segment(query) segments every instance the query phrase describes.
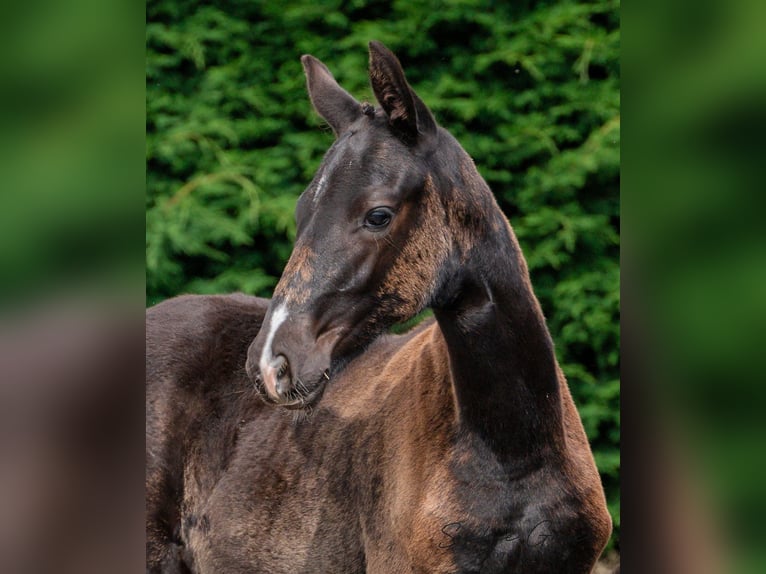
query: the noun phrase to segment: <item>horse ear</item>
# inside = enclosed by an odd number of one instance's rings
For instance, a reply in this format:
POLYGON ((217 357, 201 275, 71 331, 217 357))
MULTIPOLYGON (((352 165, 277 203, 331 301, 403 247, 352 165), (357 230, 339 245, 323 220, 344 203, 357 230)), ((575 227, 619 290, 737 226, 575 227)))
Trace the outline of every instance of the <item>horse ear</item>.
POLYGON ((390 125, 409 139, 414 140, 435 133, 436 129, 436 123, 430 111, 408 84, 400 63, 396 56, 380 42, 373 41, 369 43, 370 61, 370 79, 372 88, 376 98, 389 118, 390 125))
POLYGON ((352 123, 362 115, 361 105, 347 92, 339 85, 329 70, 321 61, 310 55, 302 55, 301 60, 307 80, 307 87, 312 104, 317 112, 332 128, 336 136, 340 134, 352 123))

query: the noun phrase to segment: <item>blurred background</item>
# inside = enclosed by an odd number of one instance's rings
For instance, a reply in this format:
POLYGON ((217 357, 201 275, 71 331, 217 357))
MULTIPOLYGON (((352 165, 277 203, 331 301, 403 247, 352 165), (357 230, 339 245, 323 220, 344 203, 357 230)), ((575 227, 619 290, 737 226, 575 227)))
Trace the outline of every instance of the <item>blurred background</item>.
POLYGON ((644 536, 621 554, 624 560, 653 561, 643 571, 692 572, 766 572, 766 495, 763 453, 766 449, 766 388, 763 361, 766 338, 766 162, 766 63, 766 38, 761 25, 766 19, 766 5, 755 0, 649 2, 622 8, 621 18, 626 40, 621 59, 627 77, 624 85, 627 137, 623 145, 621 210, 622 354, 623 401, 626 426, 624 488, 632 494, 624 498, 644 536))
POLYGON ((144 374, 143 325, 144 307, 144 208, 145 171, 144 6, 123 0, 35 0, 20 3, 3 2, 0 11, 0 569, 3 574, 88 574, 141 572, 144 562, 143 510, 144 374))

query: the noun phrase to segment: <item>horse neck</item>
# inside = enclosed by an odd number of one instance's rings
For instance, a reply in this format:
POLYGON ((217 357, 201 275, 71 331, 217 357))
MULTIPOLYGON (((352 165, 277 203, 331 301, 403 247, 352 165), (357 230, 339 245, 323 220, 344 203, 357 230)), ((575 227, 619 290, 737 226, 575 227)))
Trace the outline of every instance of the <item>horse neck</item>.
POLYGON ((447 344, 454 397, 461 430, 477 434, 502 458, 526 462, 533 468, 546 454, 559 452, 563 441, 562 415, 559 381, 560 372, 555 358, 552 341, 539 304, 532 290, 527 267, 516 238, 485 183, 471 163, 463 168, 462 185, 469 187, 470 195, 454 196, 445 204, 451 229, 469 222, 474 226, 452 235, 461 238, 455 247, 451 268, 446 274, 445 287, 436 297, 435 315, 447 344))

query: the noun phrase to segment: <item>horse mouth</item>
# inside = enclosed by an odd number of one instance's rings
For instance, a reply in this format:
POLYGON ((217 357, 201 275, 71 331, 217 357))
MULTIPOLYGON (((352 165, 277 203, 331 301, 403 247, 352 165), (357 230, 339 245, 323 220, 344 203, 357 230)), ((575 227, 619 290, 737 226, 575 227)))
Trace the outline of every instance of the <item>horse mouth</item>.
POLYGON ((324 392, 326 386, 323 381, 319 381, 307 394, 303 394, 295 392, 296 397, 292 398, 288 395, 286 402, 278 402, 277 405, 289 410, 304 410, 309 409, 318 403, 324 392))
POLYGON ((307 410, 315 406, 321 398, 324 392, 327 382, 329 382, 329 376, 325 373, 313 384, 307 385, 299 381, 282 397, 276 398, 266 391, 259 372, 255 378, 255 387, 258 394, 267 404, 284 408, 290 410, 307 410))

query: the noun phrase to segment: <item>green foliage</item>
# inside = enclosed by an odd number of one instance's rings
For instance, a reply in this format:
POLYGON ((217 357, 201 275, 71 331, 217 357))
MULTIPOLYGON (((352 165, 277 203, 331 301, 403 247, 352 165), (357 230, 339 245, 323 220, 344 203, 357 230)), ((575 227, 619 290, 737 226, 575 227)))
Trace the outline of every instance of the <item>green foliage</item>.
POLYGON ((158 0, 147 6, 147 304, 183 292, 245 292, 268 296, 290 252, 294 235, 293 210, 297 197, 310 180, 333 137, 308 104, 299 56, 308 52, 324 60, 344 87, 359 99, 373 100, 366 74, 368 40, 377 39, 387 44, 400 57, 411 83, 439 120, 463 144, 492 188, 522 243, 535 286, 602 474, 616 528, 613 544, 619 545, 619 206, 619 2, 615 0, 491 3, 474 0, 378 0, 267 2, 233 0, 211 6, 194 1, 158 0))

